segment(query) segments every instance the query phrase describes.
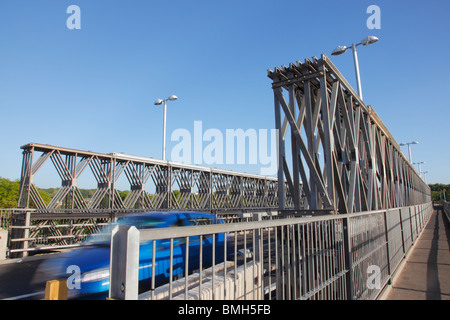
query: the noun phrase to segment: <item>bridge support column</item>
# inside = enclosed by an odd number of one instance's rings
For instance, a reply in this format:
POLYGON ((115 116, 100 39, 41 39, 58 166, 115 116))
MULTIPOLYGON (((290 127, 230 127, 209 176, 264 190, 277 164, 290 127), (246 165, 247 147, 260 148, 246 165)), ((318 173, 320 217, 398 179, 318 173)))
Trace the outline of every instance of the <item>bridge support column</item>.
MULTIPOLYGON (((30 236, 30 229, 29 229, 31 218, 31 211, 25 211, 27 212, 15 213, 13 214, 12 223, 12 229, 10 243, 10 250, 19 249, 28 249, 28 240, 18 241, 13 240, 20 239, 28 239, 30 236)), ((22 258, 28 256, 27 250, 22 252, 15 252, 10 254, 10 258, 22 258)))

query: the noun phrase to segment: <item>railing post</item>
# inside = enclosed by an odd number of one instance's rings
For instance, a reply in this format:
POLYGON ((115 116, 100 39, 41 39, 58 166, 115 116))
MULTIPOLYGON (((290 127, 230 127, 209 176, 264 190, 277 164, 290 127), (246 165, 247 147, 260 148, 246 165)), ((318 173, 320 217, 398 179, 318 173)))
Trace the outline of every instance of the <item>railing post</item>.
POLYGON ((407 250, 406 249, 405 235, 403 223, 402 212, 402 208, 400 208, 399 211, 400 226, 400 230, 402 241, 403 256, 404 255, 405 255, 407 250))
POLYGON ((8 249, 8 231, 6 230, 2 230, 1 226, 0 228, 0 261, 5 260, 6 258, 7 253, 8 249))
POLYGON ((383 212, 385 229, 386 248, 387 259, 387 263, 389 278, 389 283, 391 280, 391 263, 389 245, 389 229, 388 220, 387 213, 388 215, 388 210, 384 210, 383 212))
MULTIPOLYGON (((256 229, 255 230, 255 236, 254 251, 255 261, 259 263, 260 265, 261 270, 258 270, 257 287, 261 288, 261 292, 256 296, 259 297, 264 297, 264 285, 262 285, 262 275, 264 274, 263 269, 263 247, 262 232, 260 228, 256 229)), ((262 221, 262 212, 255 212, 257 213, 253 213, 253 221, 258 222, 262 221)))
MULTIPOLYGON (((261 261, 262 254, 261 247, 261 230, 259 229, 255 229, 255 234, 254 253, 257 261, 261 261)), ((254 213, 253 214, 253 221, 258 222, 258 221, 262 221, 262 212, 256 212, 254 213)))
POLYGON ((349 227, 350 225, 349 221, 350 217, 347 213, 347 216, 342 219, 343 225, 344 248, 344 252, 345 266, 348 271, 346 279, 347 300, 353 300, 354 295, 353 272, 353 268, 351 252, 352 252, 351 248, 350 233, 349 227))
POLYGON ((118 225, 113 229, 111 237, 110 275, 109 296, 110 299, 128 300, 138 300, 139 269, 139 231, 133 226, 118 225))

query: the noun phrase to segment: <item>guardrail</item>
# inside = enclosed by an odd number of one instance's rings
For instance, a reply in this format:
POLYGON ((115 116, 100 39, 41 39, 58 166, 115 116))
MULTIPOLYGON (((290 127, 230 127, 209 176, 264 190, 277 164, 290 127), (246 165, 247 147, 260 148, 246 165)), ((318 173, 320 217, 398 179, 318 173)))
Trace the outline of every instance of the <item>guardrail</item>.
MULTIPOLYGON (((21 257, 31 252, 34 252, 72 248, 80 245, 85 238, 94 233, 99 231, 101 227, 122 216, 133 213, 148 212, 146 209, 100 209, 87 211, 85 210, 61 209, 56 209, 49 212, 37 209, 15 209, 0 209, 0 228, 8 230, 9 236, 9 245, 7 251, 9 257, 21 257)), ((252 209, 248 209, 249 212, 237 212, 229 211, 217 213, 225 222, 240 222, 249 220, 252 216, 252 209)), ((271 218, 277 215, 278 211, 271 208, 265 208, 265 214, 271 218)))
POLYGON ((27 211, 30 209, 22 209, 12 208, 9 208, 5 209, 0 209, 0 228, 3 229, 8 229, 12 224, 12 220, 13 214, 18 213, 22 213, 27 211))
MULTIPOLYGON (((406 254, 425 226, 433 210, 432 203, 406 207, 349 214, 291 218, 263 221, 255 212, 255 221, 250 222, 174 228, 138 230, 132 226, 116 226, 111 237, 111 257, 109 298, 114 299, 297 299, 375 299, 389 281, 406 254), (155 286, 155 268, 151 268, 152 278, 150 291, 139 294, 138 272, 139 268, 139 243, 151 241, 155 253, 157 241, 164 241, 170 250, 167 265, 167 283, 159 288, 155 286), (189 253, 190 244, 198 240, 200 247, 198 257, 189 253), (189 259, 199 259, 199 267, 191 271, 189 259), (174 248, 181 244, 184 249, 175 253, 174 248)), ((150 265, 157 266, 155 254, 150 265)))
POLYGON ((108 223, 121 213, 108 210, 99 210, 91 213, 60 210, 52 212, 47 212, 43 213, 36 209, 11 209, 5 217, 5 223, 9 229, 9 242, 8 257, 22 257, 30 252, 53 250, 68 248, 78 246, 87 236, 98 231, 104 225, 108 223))

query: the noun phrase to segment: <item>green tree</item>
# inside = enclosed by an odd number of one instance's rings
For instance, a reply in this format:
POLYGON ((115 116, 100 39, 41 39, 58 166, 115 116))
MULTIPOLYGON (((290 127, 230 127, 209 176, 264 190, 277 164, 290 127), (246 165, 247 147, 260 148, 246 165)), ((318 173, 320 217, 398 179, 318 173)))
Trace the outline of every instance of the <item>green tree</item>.
POLYGON ((432 200, 435 201, 439 201, 440 199, 440 195, 442 195, 445 189, 445 193, 447 201, 450 201, 450 184, 445 184, 437 183, 435 184, 431 184, 429 185, 432 192, 432 200))
POLYGON ((18 180, 12 181, 6 178, 4 178, 0 177, 0 208, 16 208, 17 206, 19 195, 20 185, 20 181, 18 180))
POLYGON ((38 188, 38 191, 40 195, 44 201, 44 202, 47 206, 50 202, 52 198, 46 191, 38 188))
POLYGON ((118 190, 118 192, 122 200, 123 201, 124 201, 126 197, 129 193, 130 191, 127 190, 125 191, 118 190))

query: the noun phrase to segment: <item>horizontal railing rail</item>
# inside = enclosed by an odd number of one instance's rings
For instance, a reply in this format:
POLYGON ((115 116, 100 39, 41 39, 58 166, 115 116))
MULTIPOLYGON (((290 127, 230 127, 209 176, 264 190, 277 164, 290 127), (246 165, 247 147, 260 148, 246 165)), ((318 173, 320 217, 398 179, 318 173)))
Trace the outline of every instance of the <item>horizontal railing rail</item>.
POLYGON ((132 226, 117 226, 112 236, 109 298, 130 299, 332 299, 376 299, 393 275, 428 221, 433 208, 431 203, 406 207, 349 214, 264 220, 255 212, 253 221, 237 223, 145 230, 138 230, 132 226), (139 245, 143 243, 151 244, 154 254, 158 245, 164 244, 169 253, 165 258, 157 257, 155 253, 145 264, 149 269, 150 290, 139 294, 139 285, 136 274, 144 267, 139 265, 139 245), (165 283, 154 281, 159 272, 158 265, 164 269, 165 283))

